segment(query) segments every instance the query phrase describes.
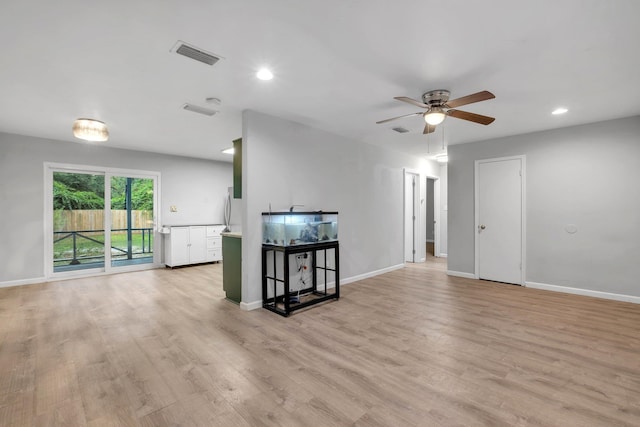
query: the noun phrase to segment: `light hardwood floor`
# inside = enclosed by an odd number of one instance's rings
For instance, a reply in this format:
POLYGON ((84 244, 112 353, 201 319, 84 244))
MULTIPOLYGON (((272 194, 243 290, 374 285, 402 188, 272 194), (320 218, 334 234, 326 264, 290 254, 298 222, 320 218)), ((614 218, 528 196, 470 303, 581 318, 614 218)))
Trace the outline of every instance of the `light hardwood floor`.
POLYGON ((418 264, 343 287, 341 299, 284 318, 263 309, 245 313, 222 297, 221 265, 206 265, 170 270, 159 270, 0 289, 0 425, 140 426, 192 425, 249 426, 401 426, 476 425, 505 426, 640 426, 640 305, 542 291, 501 284, 448 277, 442 269, 418 264))

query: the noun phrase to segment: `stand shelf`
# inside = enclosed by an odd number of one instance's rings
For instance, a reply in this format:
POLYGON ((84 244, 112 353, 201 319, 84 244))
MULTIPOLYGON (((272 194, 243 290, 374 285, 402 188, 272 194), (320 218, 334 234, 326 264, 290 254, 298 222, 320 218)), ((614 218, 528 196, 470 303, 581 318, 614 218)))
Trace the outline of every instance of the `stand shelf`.
POLYGON ((267 244, 262 244, 262 277, 263 307, 285 317, 295 311, 330 300, 339 299, 339 247, 338 240, 293 246, 283 246, 267 244), (291 272, 291 258, 298 264, 302 265, 299 260, 306 262, 310 257, 311 283, 307 284, 302 278, 304 271, 302 267, 298 266, 298 271, 291 272), (300 278, 295 290, 291 287, 291 279, 300 278))

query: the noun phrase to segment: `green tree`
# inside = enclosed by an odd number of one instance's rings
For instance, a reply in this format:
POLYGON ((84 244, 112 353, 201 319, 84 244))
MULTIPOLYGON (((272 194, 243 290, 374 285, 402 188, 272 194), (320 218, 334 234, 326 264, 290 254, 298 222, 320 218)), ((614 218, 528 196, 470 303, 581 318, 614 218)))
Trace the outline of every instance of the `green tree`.
MULTIPOLYGON (((131 205, 132 210, 153 210, 153 180, 147 179, 133 178, 132 183, 131 205)), ((113 177, 111 183, 111 208, 114 209, 122 210, 126 209, 126 201, 125 197, 126 189, 126 177, 113 177)))
POLYGON ((70 189, 78 191, 95 193, 99 197, 104 198, 104 175, 96 175, 84 173, 77 173, 55 172, 54 175, 54 181, 59 182, 65 185, 70 189))
POLYGON ((61 182, 54 181, 53 186, 53 204, 54 210, 66 209, 66 210, 89 209, 104 209, 104 198, 91 191, 78 191, 61 182))

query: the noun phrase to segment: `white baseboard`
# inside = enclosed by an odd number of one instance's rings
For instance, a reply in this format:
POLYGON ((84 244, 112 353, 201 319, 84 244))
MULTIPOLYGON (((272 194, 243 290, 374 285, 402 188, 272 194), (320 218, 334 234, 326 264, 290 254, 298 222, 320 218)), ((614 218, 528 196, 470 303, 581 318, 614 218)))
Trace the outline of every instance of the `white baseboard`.
POLYGON ((240 303, 240 309, 244 311, 250 311, 262 308, 262 300, 257 300, 259 301, 254 301, 249 303, 241 302, 240 303))
POLYGON ((432 239, 426 239, 426 243, 434 243, 436 242, 432 239))
POLYGON ((343 285, 347 284, 368 278, 400 269, 405 267, 404 262, 403 264, 399 264, 381 269, 358 275, 347 278, 341 279, 340 284, 343 285))
POLYGON ((471 273, 461 272, 449 270, 447 270, 447 275, 452 276, 458 277, 472 279, 476 279, 475 274, 471 273))
POLYGON ((51 277, 41 277, 10 281, 0 282, 0 288, 27 285, 49 282, 54 282, 63 281, 80 278, 86 278, 139 271, 165 268, 165 265, 161 263, 151 263, 149 264, 141 265, 126 267, 126 266, 119 270, 110 272, 98 271, 91 273, 87 273, 86 270, 78 270, 65 273, 58 273, 58 275, 51 277))
POLYGON ((16 280, 0 282, 0 288, 3 288, 17 286, 27 285, 43 283, 47 281, 45 277, 37 277, 39 278, 35 278, 16 280))
POLYGON ((437 255, 437 257, 446 258, 448 257, 447 253, 441 253, 437 255))
POLYGON ((426 262, 426 257, 423 257, 422 259, 421 257, 419 262, 422 263, 426 262))
POLYGON ((611 293, 591 290, 570 287, 546 284, 534 282, 529 282, 525 282, 525 286, 531 288, 580 295, 613 300, 640 304, 640 297, 628 295, 611 293))

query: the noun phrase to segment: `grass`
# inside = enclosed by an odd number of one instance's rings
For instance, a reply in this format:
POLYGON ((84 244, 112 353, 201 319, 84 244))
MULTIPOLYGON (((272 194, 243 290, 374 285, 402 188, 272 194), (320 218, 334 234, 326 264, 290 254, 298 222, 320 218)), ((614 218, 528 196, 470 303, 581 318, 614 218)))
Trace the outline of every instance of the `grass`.
MULTIPOLYGON (((80 262, 95 262, 96 258, 104 257, 104 232, 97 232, 95 233, 82 233, 82 235, 98 241, 99 243, 89 240, 78 235, 76 238, 76 255, 80 262), (84 261, 80 258, 86 258, 84 261)), ((73 257, 73 237, 70 236, 62 240, 54 243, 53 258, 55 266, 68 263, 73 257)), ((127 234, 124 232, 116 232, 111 234, 111 244, 112 248, 119 248, 125 251, 127 250, 127 234)), ((142 236, 141 232, 134 232, 132 236, 132 250, 134 254, 138 253, 142 253, 142 236)), ((124 255, 124 252, 112 249, 112 256, 124 255)), ((149 235, 145 235, 145 251, 149 246, 149 235)), ((151 249, 153 252, 153 235, 151 235, 151 249)), ((64 236, 62 233, 53 238, 56 239, 64 236)), ((148 251, 145 256, 149 255, 148 251)))

